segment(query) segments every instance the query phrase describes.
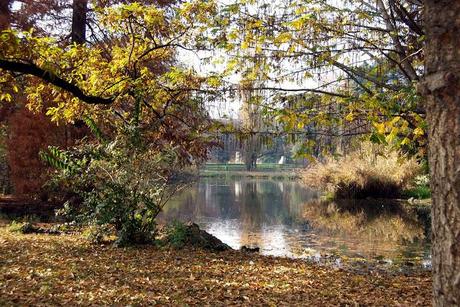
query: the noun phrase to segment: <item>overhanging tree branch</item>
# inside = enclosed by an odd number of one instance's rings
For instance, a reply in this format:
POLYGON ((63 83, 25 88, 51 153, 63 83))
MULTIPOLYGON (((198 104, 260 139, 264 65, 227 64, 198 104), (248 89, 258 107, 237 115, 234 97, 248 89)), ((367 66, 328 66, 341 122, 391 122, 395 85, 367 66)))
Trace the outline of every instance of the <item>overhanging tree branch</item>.
POLYGON ((6 60, 0 59, 0 69, 12 72, 16 72, 34 76, 39 78, 70 93, 84 102, 90 104, 95 104, 108 105, 113 103, 115 99, 113 98, 107 98, 85 94, 79 87, 74 84, 63 79, 57 75, 49 71, 43 69, 32 63, 15 62, 6 60))
POLYGON ((261 86, 259 87, 254 87, 250 89, 253 90, 271 90, 275 91, 294 92, 308 92, 320 94, 323 94, 336 97, 345 98, 352 98, 352 96, 338 93, 321 90, 312 88, 287 88, 277 87, 261 86))

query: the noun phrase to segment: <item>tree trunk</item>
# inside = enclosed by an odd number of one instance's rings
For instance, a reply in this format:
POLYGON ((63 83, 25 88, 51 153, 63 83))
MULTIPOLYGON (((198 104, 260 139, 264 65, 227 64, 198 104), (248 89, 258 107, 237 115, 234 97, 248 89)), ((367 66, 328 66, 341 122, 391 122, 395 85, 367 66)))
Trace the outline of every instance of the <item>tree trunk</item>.
POLYGON ((248 171, 252 171, 256 169, 256 165, 258 153, 258 148, 257 144, 258 140, 256 135, 252 135, 245 141, 244 146, 245 146, 244 161, 246 166, 246 170, 248 171))
POLYGON ((10 8, 10 4, 12 0, 0 0, 0 30, 3 30, 9 28, 10 24, 11 13, 10 8))
POLYGON ((433 246, 432 246, 434 306, 460 306, 460 300, 460 0, 426 0, 424 13, 426 33, 426 47, 425 80, 420 86, 420 90, 426 98, 427 118, 429 129, 429 159, 431 178, 432 197, 433 203, 432 208, 433 246))
POLYGON ((86 30, 87 10, 88 0, 73 0, 73 4, 72 7, 73 11, 72 20, 72 32, 71 34, 72 42, 79 44, 83 44, 86 39, 86 30))

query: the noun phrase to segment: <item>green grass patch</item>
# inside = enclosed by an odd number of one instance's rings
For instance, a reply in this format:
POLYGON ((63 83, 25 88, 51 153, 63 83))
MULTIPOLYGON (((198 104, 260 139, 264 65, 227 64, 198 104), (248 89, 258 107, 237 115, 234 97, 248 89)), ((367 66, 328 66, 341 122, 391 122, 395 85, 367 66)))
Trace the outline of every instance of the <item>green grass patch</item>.
POLYGON ((415 186, 417 187, 407 189, 402 192, 402 196, 405 198, 425 199, 427 199, 431 198, 431 191, 429 187, 427 186, 415 186))
POLYGON ((298 174, 292 171, 291 172, 287 171, 258 171, 260 170, 252 171, 221 171, 205 170, 201 170, 198 176, 205 178, 217 178, 240 179, 247 178, 260 179, 283 180, 291 180, 301 178, 298 174))
MULTIPOLYGON (((246 165, 239 163, 206 163, 203 168, 203 170, 210 171, 246 171, 246 165)), ((293 164, 288 164, 266 163, 257 164, 256 171, 260 172, 267 171, 267 172, 274 171, 291 171, 297 168, 302 167, 301 165, 293 164)))

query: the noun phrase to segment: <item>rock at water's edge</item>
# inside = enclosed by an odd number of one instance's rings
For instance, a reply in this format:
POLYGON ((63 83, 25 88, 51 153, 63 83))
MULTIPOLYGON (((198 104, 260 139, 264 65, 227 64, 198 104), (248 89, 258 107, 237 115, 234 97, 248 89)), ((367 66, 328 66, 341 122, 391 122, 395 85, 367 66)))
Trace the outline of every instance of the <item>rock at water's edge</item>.
POLYGON ((220 251, 231 250, 232 248, 214 236, 210 234, 205 231, 200 229, 198 225, 194 223, 189 223, 191 224, 186 225, 186 233, 185 244, 210 250, 215 251, 220 251))

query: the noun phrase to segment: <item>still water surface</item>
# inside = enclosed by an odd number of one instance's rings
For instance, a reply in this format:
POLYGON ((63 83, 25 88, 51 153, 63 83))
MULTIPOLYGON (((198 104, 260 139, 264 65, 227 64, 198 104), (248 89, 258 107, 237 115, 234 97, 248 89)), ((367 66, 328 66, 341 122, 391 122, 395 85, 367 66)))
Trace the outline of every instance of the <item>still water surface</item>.
POLYGON ((262 254, 268 255, 307 258, 317 260, 338 256, 349 259, 377 260, 383 263, 412 263, 429 266, 429 243, 426 239, 429 235, 428 222, 429 216, 403 204, 386 201, 372 201, 368 200, 356 201, 326 202, 319 199, 319 193, 292 181, 252 179, 202 178, 199 182, 179 194, 166 205, 160 219, 165 222, 175 220, 196 222, 201 228, 214 235, 235 249, 245 246, 258 246, 262 254))

